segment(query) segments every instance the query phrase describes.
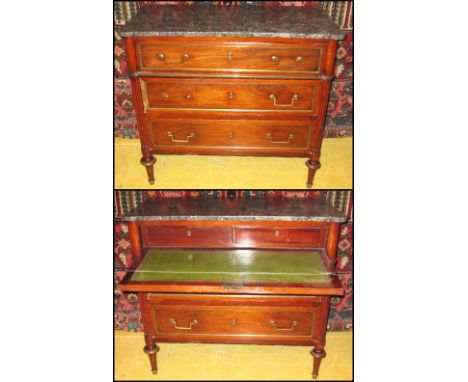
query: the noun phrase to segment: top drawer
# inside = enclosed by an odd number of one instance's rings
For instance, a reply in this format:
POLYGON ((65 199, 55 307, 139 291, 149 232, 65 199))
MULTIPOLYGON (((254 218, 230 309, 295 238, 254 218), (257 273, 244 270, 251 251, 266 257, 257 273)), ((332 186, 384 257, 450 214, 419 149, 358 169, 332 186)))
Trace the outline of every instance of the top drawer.
POLYGON ((137 42, 136 48, 139 70, 184 70, 193 71, 200 70, 240 72, 244 71, 265 72, 298 72, 321 73, 322 69, 323 53, 326 43, 315 43, 303 45, 271 43, 249 43, 245 42, 233 43, 171 43, 144 41, 137 42))

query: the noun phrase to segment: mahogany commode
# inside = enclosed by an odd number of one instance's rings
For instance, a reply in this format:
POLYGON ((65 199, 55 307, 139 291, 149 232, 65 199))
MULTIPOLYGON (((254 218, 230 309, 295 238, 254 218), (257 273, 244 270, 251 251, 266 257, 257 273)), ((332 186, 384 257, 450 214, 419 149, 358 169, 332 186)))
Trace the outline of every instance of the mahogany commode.
POLYGON ((343 289, 334 271, 340 222, 347 220, 339 211, 320 202, 306 199, 176 199, 150 200, 123 218, 128 222, 133 254, 140 260, 135 269, 127 273, 119 286, 120 291, 138 292, 146 341, 144 350, 149 356, 153 373, 157 372, 156 354, 159 349, 157 342, 192 342, 309 345, 313 346, 313 378, 317 377, 321 359, 325 356, 325 341, 327 321, 331 296, 343 295, 343 289))
POLYGON ((323 130, 334 66, 337 42, 345 36, 321 10, 304 7, 280 7, 244 6, 222 7, 203 4, 188 6, 146 6, 126 25, 118 31, 126 40, 129 69, 143 155, 141 161, 146 168, 150 184, 154 183, 153 167, 156 160, 153 154, 199 154, 308 157, 306 164, 309 169, 307 186, 311 187, 316 170, 321 166, 319 161, 323 130))

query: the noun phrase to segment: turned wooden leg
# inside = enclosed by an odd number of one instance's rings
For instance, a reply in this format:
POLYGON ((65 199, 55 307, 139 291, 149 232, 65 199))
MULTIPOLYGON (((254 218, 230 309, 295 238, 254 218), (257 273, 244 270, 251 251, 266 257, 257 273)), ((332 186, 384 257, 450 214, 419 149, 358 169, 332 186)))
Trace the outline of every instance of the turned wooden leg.
POLYGON ((320 365, 321 361, 326 355, 326 353, 323 348, 320 348, 317 346, 310 352, 313 357, 313 367, 312 378, 315 379, 317 378, 320 365))
POLYGON ((146 155, 144 154, 140 161, 141 164, 145 166, 148 176, 148 180, 150 184, 154 184, 154 173, 153 169, 156 162, 156 158, 150 154, 146 155))
POLYGON ((145 339, 146 345, 143 350, 149 357, 151 365, 151 369, 153 374, 157 374, 158 369, 157 366, 157 356, 156 354, 159 350, 159 346, 155 343, 151 336, 152 335, 145 335, 145 339))
POLYGON ((312 159, 310 159, 306 161, 306 165, 309 169, 308 174, 307 187, 310 188, 311 188, 315 174, 315 173, 321 166, 320 162, 311 158, 312 159))

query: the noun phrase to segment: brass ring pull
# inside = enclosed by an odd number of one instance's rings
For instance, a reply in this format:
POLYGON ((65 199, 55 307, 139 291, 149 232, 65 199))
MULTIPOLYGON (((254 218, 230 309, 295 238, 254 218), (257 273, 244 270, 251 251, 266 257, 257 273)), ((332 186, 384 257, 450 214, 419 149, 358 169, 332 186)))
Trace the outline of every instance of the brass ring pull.
POLYGON ((296 63, 299 64, 303 61, 303 57, 302 56, 298 56, 296 59, 296 63))
POLYGON ((271 319, 270 324, 275 330, 284 331, 293 331, 297 325, 299 323, 296 321, 292 321, 291 327, 289 328, 278 328, 276 322, 277 321, 272 320, 271 319))
POLYGON ((271 55, 271 60, 277 63, 279 63, 280 59, 278 56, 274 55, 272 57, 271 55))
POLYGON ((280 104, 276 102, 276 97, 274 94, 270 94, 269 97, 269 99, 273 101, 273 106, 287 107, 294 106, 294 102, 299 100, 299 95, 295 94, 292 95, 290 104, 280 104))
MULTIPOLYGON (((288 135, 288 140, 286 141, 274 141, 271 133, 268 133, 265 135, 267 139, 268 139, 274 144, 290 144, 294 137, 293 133, 288 135)), ((279 235, 279 231, 277 231, 276 230, 275 235, 278 236, 279 235), (276 234, 277 232, 277 235, 276 234)))
POLYGON ((195 133, 193 133, 193 132, 188 135, 187 134, 186 140, 180 140, 174 139, 174 136, 172 132, 168 131, 167 134, 168 137, 170 137, 172 142, 180 142, 185 143, 189 142, 190 138, 194 138, 195 137, 195 133))
POLYGON ((227 57, 228 61, 232 61, 233 57, 233 53, 232 52, 228 52, 227 55, 227 57))
POLYGON ((187 236, 190 237, 192 236, 192 234, 191 230, 187 230, 187 236))
POLYGON ((172 64, 175 63, 181 63, 186 61, 189 60, 190 57, 189 54, 185 53, 182 56, 180 61, 172 62, 167 62, 166 60, 166 56, 162 53, 158 53, 157 55, 157 59, 161 61, 166 61, 164 62, 172 64))
POLYGON ((197 320, 193 320, 189 323, 189 327, 181 327, 177 326, 177 324, 176 320, 172 318, 170 321, 174 326, 174 328, 184 330, 192 330, 192 326, 198 324, 198 322, 197 320))

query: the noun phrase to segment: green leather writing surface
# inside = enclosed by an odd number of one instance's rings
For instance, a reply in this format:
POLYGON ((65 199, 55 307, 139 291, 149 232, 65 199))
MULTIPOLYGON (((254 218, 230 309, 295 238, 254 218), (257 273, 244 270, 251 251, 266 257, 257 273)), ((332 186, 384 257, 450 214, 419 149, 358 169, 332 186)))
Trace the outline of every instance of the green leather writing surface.
POLYGON ((132 276, 131 281, 197 281, 235 283, 262 282, 309 283, 330 283, 330 278, 320 255, 323 250, 311 250, 304 252, 293 251, 249 250, 193 250, 189 249, 177 250, 151 249, 147 254, 132 276))

